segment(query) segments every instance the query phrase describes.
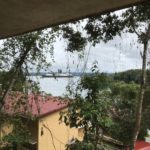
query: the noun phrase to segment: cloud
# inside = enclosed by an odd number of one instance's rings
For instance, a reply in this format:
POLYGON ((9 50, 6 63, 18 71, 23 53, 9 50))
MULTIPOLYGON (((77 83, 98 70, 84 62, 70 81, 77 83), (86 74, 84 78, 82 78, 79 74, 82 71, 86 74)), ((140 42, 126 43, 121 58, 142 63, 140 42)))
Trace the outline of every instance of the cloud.
MULTIPOLYGON (((62 69, 65 73, 69 68, 71 72, 79 72, 83 71, 85 66, 87 66, 86 67, 85 71, 89 71, 92 66, 93 63, 96 59, 98 62, 98 66, 100 71, 105 72, 116 72, 131 69, 141 68, 141 60, 140 51, 142 51, 142 47, 141 45, 137 43, 137 39, 136 35, 132 34, 123 34, 122 37, 116 37, 111 41, 107 43, 102 42, 94 47, 91 47, 89 50, 89 45, 86 47, 84 52, 85 56, 83 59, 79 59, 79 53, 75 52, 73 53, 67 52, 65 51, 66 43, 62 40, 57 40, 54 47, 54 58, 55 62, 53 64, 52 62, 52 67, 47 71, 57 71, 58 69, 62 69), (86 61, 88 63, 85 65, 86 61), (89 52, 89 57, 88 55, 89 52)), ((51 60, 51 56, 47 54, 47 60, 51 60)), ((2 41, 0 41, 1 45, 2 41)))
POLYGON ((85 52, 85 56, 81 61, 78 56, 80 54, 76 52, 70 53, 65 51, 65 43, 66 42, 57 40, 57 41, 55 45, 54 56, 55 62, 52 66, 51 69, 56 71, 57 69, 61 69, 66 72, 68 66, 72 72, 77 71, 82 71, 85 65, 86 60, 88 59, 86 67, 86 71, 90 71, 90 67, 91 68, 94 61, 97 60, 100 71, 105 72, 116 72, 131 69, 141 68, 141 60, 140 51, 142 50, 142 46, 141 45, 137 43, 137 39, 135 35, 131 34, 125 34, 120 38, 121 37, 116 37, 111 41, 107 43, 102 42, 96 46, 89 49, 89 44, 86 48, 84 54, 85 52), (89 56, 87 58, 87 56, 89 52, 89 56))

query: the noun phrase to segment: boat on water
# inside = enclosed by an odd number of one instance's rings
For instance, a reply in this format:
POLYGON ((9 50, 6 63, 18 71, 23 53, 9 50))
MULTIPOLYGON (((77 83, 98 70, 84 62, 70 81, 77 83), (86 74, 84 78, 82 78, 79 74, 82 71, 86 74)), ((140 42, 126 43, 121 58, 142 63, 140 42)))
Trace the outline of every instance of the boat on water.
POLYGON ((69 78, 73 77, 73 75, 69 73, 47 73, 41 76, 43 77, 47 77, 60 78, 69 78))

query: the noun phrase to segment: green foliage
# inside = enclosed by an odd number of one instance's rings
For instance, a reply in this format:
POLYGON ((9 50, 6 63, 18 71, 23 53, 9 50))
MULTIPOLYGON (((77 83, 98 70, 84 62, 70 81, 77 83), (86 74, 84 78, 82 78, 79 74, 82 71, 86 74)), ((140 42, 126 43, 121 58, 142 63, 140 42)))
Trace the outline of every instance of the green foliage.
POLYGON ((143 109, 142 116, 142 120, 140 132, 139 137, 140 139, 144 139, 145 136, 147 136, 147 129, 150 129, 150 118, 149 120, 150 112, 150 103, 149 99, 150 97, 150 83, 147 87, 147 89, 145 91, 144 96, 143 109))
MULTIPOLYGON (((67 112, 62 112, 60 119, 62 119, 65 123, 71 127, 81 127, 84 129, 85 133, 83 141, 81 142, 77 140, 74 144, 68 145, 68 149, 72 150, 76 149, 80 147, 84 149, 88 144, 92 145, 94 147, 96 144, 97 146, 97 149, 103 145, 100 144, 104 144, 102 138, 104 133, 105 134, 124 143, 124 145, 130 145, 132 137, 133 130, 135 122, 135 107, 139 93, 138 94, 140 86, 131 79, 127 83, 123 81, 128 78, 128 74, 129 71, 122 73, 117 74, 117 76, 121 81, 112 80, 105 74, 97 72, 95 67, 95 75, 91 76, 86 76, 82 78, 80 83, 74 94, 72 91, 74 101, 70 99, 70 104, 67 112), (86 91, 86 96, 82 96, 81 92, 86 91), (120 78, 122 76, 125 78, 120 78)), ((143 108, 143 116, 139 139, 143 139, 146 136, 147 132, 146 132, 149 127, 150 123, 148 118, 150 114, 149 107, 150 107, 149 98, 149 94, 150 94, 149 90, 145 92, 143 108)), ((137 70, 132 70, 131 73, 133 75, 132 78, 135 78, 137 70)))
POLYGON ((75 143, 68 145, 70 144, 66 145, 66 150, 94 150, 94 148, 92 144, 91 143, 81 142, 77 140, 75 143))
POLYGON ((126 71, 117 73, 115 73, 113 77, 115 79, 113 80, 123 81, 127 83, 134 82, 138 84, 141 82, 141 70, 130 70, 126 71))
POLYGON ((121 141, 126 145, 130 144, 132 136, 133 129, 135 121, 134 119, 135 117, 135 108, 134 106, 136 105, 138 93, 139 87, 140 86, 134 83, 124 83, 123 81, 121 82, 113 83, 111 87, 112 95, 112 107, 111 112, 113 120, 113 124, 109 130, 111 137, 112 137, 121 141))
MULTIPOLYGON (((11 69, 9 72, 5 71, 0 72, 0 83, 1 87, 0 88, 0 92, 4 91, 3 90, 3 89, 7 89, 9 85, 13 72, 11 69)), ((17 74, 19 74, 16 82, 14 85, 12 90, 15 91, 23 91, 24 86, 26 79, 26 78, 23 72, 21 71, 17 74)))
MULTIPOLYGON (((84 129, 84 138, 82 142, 77 142, 69 147, 71 149, 79 147, 82 149, 87 149, 91 150, 92 149, 97 150, 99 149, 98 144, 100 141, 103 131, 104 130, 105 130, 111 126, 112 122, 111 118, 109 116, 109 110, 111 106, 111 103, 109 95, 110 95, 110 92, 108 88, 108 77, 96 71, 94 75, 90 77, 86 76, 81 79, 81 82, 77 88, 75 93, 73 93, 73 100, 70 100, 70 104, 67 112, 62 112, 60 119, 64 121, 66 125, 68 125, 71 127, 75 127, 79 128, 80 127, 84 129), (86 92, 86 95, 84 96, 79 92, 82 91, 86 92)), ((94 64, 93 71, 95 71, 96 67, 94 64)))
MULTIPOLYGON (((9 38, 3 41, 2 45, 0 48, 0 56, 1 60, 0 67, 0 82, 1 86, 0 95, 1 96, 0 103, 0 108, 3 108, 4 102, 3 98, 5 93, 9 95, 10 95, 10 93, 15 92, 21 91, 23 93, 21 94, 26 93, 25 89, 26 89, 26 82, 29 82, 29 81, 26 76, 30 70, 34 68, 37 72, 38 71, 43 68, 45 69, 50 66, 51 60, 47 62, 47 55, 50 55, 53 60, 53 44, 55 40, 56 36, 50 31, 36 31, 38 32, 34 32, 19 36, 15 37, 9 38)), ((18 117, 14 116, 11 118, 7 115, 4 119, 5 113, 4 115, 1 109, 0 112, 0 118, 3 118, 1 125, 9 120, 13 126, 13 132, 9 134, 10 135, 4 137, 4 141, 6 141, 12 145, 16 144, 16 146, 24 144, 29 142, 30 136, 29 132, 26 128, 25 124, 22 122, 22 118, 23 117, 19 116, 18 117), (11 120, 14 119, 13 121, 11 120)), ((28 88, 32 88, 29 90, 33 90, 33 92, 37 92, 40 90, 35 82, 30 82, 30 83, 31 87, 27 87, 28 88)), ((25 95, 19 102, 23 102, 24 104, 27 99, 25 95)), ((15 107, 20 108, 19 104, 15 106, 15 107)), ((11 95, 12 99, 16 99, 11 95)))
POLYGON ((85 48, 86 43, 86 39, 83 37, 81 32, 73 30, 74 29, 68 26, 64 26, 62 27, 63 33, 63 38, 66 39, 67 39, 68 43, 67 49, 66 50, 71 52, 78 51, 80 52, 81 51, 85 48))
POLYGON ((0 57, 2 57, 2 62, 0 66, 0 69, 6 70, 6 71, 16 67, 16 63, 18 65, 21 60, 23 61, 23 62, 20 69, 27 71, 32 68, 35 67, 34 69, 37 68, 37 70, 43 67, 49 66, 50 65, 49 62, 46 61, 46 57, 45 53, 49 53, 52 57, 53 53, 53 42, 55 38, 55 37, 47 35, 50 33, 47 31, 36 31, 38 32, 34 32, 19 36, 15 37, 9 38, 3 41, 3 43, 0 49, 0 57), (51 42, 52 44, 47 47, 48 43, 49 45, 51 42))
MULTIPOLYGON (((135 106, 137 103, 137 101, 139 93, 138 93, 140 85, 139 86, 140 79, 139 75, 140 70, 130 70, 125 72, 117 73, 114 76, 115 81, 113 82, 111 89, 113 96, 112 94, 113 105, 115 109, 114 110, 112 114, 114 113, 114 118, 113 123, 114 123, 110 130, 112 132, 111 135, 113 137, 124 142, 126 144, 130 144, 132 136, 133 129, 135 121, 134 119, 135 117, 135 106), (117 131, 116 133, 116 128, 118 129, 117 131), (116 81, 116 80, 120 80, 118 81, 116 81)), ((149 100, 150 94, 149 85, 147 85, 147 88, 144 95, 143 110, 142 120, 140 132, 138 139, 144 139, 144 138, 147 134, 147 129, 149 129, 150 125, 150 123, 148 117, 150 114, 149 109, 150 105, 149 100)), ((148 77, 149 71, 147 71, 147 78, 148 77)))
POLYGON ((87 33, 88 37, 88 40, 91 42, 93 42, 93 45, 100 43, 101 40, 105 42, 109 42, 108 41, 113 39, 115 35, 120 35, 120 31, 121 32, 123 27, 120 25, 122 25, 120 20, 119 16, 118 16, 114 13, 107 13, 107 14, 99 16, 100 17, 92 17, 87 20, 87 24, 85 25, 85 29, 87 33))
POLYGON ((90 18, 87 20, 87 24, 85 26, 85 30, 87 31, 87 35, 89 35, 89 41, 91 41, 95 44, 94 45, 98 43, 102 40, 106 42, 113 39, 116 35, 119 35, 119 37, 122 33, 123 32, 133 33, 138 35, 138 38, 139 42, 144 43, 145 39, 144 38, 145 34, 143 29, 144 29, 144 26, 148 24, 150 20, 150 14, 149 3, 146 3, 146 4, 135 6, 128 9, 122 11, 122 15, 121 13, 114 13, 114 12, 99 16, 100 17, 94 17, 90 18))
POLYGON ((2 141, 5 143, 7 143, 5 147, 4 146, 2 150, 8 149, 7 150, 17 149, 18 146, 22 146, 26 144, 29 144, 31 140, 31 135, 28 129, 26 121, 20 118, 20 116, 17 116, 7 119, 7 122, 5 119, 5 123, 12 125, 13 125, 13 131, 7 135, 2 138, 2 141))
MULTIPOLYGON (((144 44, 146 39, 145 40, 146 35, 145 37, 146 34, 144 30, 145 25, 148 25, 150 20, 150 12, 149 5, 150 3, 148 2, 147 4, 136 6, 137 7, 132 7, 126 10, 122 15, 123 19, 124 19, 123 22, 124 27, 127 33, 128 32, 137 34, 139 42, 143 44, 144 44), (142 28, 143 26, 143 30, 142 28)), ((149 38, 150 40, 150 37, 149 38)))
POLYGON ((139 42, 142 43, 144 42, 145 31, 142 29, 145 29, 145 26, 149 23, 150 17, 149 2, 147 3, 142 5, 134 6, 124 10, 120 13, 112 12, 94 17, 92 17, 85 19, 83 24, 82 25, 81 21, 69 23, 71 24, 61 25, 57 27, 57 32, 61 33, 62 37, 67 40, 68 44, 68 46, 67 50, 72 51, 76 50, 79 51, 83 50, 85 46, 88 42, 91 42, 93 46, 94 46, 102 41, 107 42, 111 40, 116 36, 121 36, 121 34, 125 32, 137 34, 139 42))

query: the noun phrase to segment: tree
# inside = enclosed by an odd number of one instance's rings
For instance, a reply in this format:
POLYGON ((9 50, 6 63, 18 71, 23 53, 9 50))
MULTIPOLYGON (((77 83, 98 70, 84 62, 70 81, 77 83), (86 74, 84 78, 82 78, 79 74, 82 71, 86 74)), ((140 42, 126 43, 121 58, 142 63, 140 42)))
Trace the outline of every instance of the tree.
POLYGON ((91 18, 89 19, 87 25, 86 23, 85 29, 87 30, 87 34, 90 35, 89 38, 90 41, 94 41, 93 44, 97 43, 101 40, 107 41, 112 39, 113 37, 117 35, 121 35, 123 31, 136 34, 138 38, 138 42, 142 44, 143 45, 142 56, 142 65, 141 80, 140 85, 139 96, 136 107, 136 116, 135 114, 136 119, 131 146, 131 149, 134 149, 137 138, 139 133, 142 115, 142 107, 146 82, 145 84, 146 76, 146 66, 147 60, 148 46, 150 38, 150 14, 149 3, 145 3, 147 4, 132 7, 124 11, 121 16, 119 15, 110 13, 105 16, 101 16, 97 18, 91 18))
POLYGON ((55 41, 58 36, 68 40, 67 49, 67 50, 71 52, 76 51, 80 51, 84 48, 86 43, 85 38, 83 38, 81 33, 77 31, 75 31, 67 25, 63 25, 59 27, 54 27, 50 29, 25 34, 20 36, 9 38, 3 41, 2 45, 0 49, 0 59, 2 60, 0 64, 0 71, 4 70, 5 71, 11 71, 12 78, 10 80, 7 88, 3 89, 3 95, 1 100, 0 101, 0 109, 2 108, 3 102, 6 98, 8 93, 11 89, 16 80, 17 77, 19 72, 23 72, 26 76, 29 70, 34 69, 38 71, 41 69, 46 69, 50 64, 53 60, 53 53, 54 45, 55 41), (52 59, 51 60, 47 60, 47 55, 50 55, 52 59))
MULTIPOLYGON (((141 74, 137 72, 141 72, 141 70, 130 70, 128 71, 127 71, 119 73, 115 73, 114 76, 114 80, 124 81, 126 83, 120 82, 114 83, 113 90, 116 89, 114 95, 116 96, 117 92, 119 96, 120 91, 122 93, 127 93, 125 94, 121 95, 123 96, 120 100, 118 99, 121 103, 122 107, 117 103, 118 106, 117 107, 123 110, 127 110, 125 113, 127 118, 123 118, 126 120, 119 122, 123 124, 116 127, 119 129, 119 126, 123 128, 121 129, 123 133, 121 133, 117 132, 118 136, 121 135, 122 135, 120 138, 128 144, 130 144, 131 138, 131 133, 133 129, 135 121, 135 110, 134 106, 136 105, 136 100, 138 96, 139 87, 141 78, 138 79, 137 77, 141 74), (129 99, 131 98, 127 96, 129 95, 131 95, 135 98, 129 99), (124 135, 128 136, 124 139, 124 135), (128 130, 126 131, 123 130, 126 129, 128 130), (130 131, 129 134, 127 131, 130 131), (127 92, 127 90, 128 91, 128 95, 127 92), (128 121, 128 123, 125 122, 128 121), (125 88, 120 88, 123 87, 125 88), (126 126, 125 128, 123 127, 126 126), (131 112, 133 113, 130 113, 131 112), (129 123, 130 122, 132 123, 129 123)), ((138 138, 143 140, 146 135, 147 137, 147 129, 149 129, 150 123, 148 117, 150 112, 148 111, 150 106, 149 99, 150 93, 148 79, 147 77, 147 84, 146 87, 144 95, 143 104, 142 119, 141 123, 141 127, 138 138)), ((147 69, 147 76, 148 78, 149 77, 149 72, 147 69)), ((119 116, 115 116, 118 117, 115 119, 119 119, 119 116)), ((121 112, 123 113, 122 110, 121 112)), ((120 115, 123 116, 125 115, 120 115)), ((115 136, 115 131, 114 134, 115 136)), ((117 138, 116 136, 115 138, 117 138)))
POLYGON ((88 18, 87 21, 86 25, 83 27, 86 31, 87 35, 87 41, 92 42, 93 46, 98 43, 102 40, 106 42, 112 39, 117 35, 121 35, 124 32, 133 33, 137 35, 138 41, 139 43, 143 45, 142 56, 142 65, 141 80, 140 84, 139 97, 136 106, 136 111, 135 115, 136 119, 135 126, 133 133, 133 136, 131 145, 131 149, 134 149, 136 140, 137 140, 140 129, 141 120, 142 116, 142 107, 145 89, 146 83, 146 68, 147 60, 148 46, 150 38, 150 12, 149 1, 148 3, 141 5, 132 7, 123 11, 121 16, 114 13, 109 13, 105 15, 100 15, 102 16, 88 18))
MULTIPOLYGON (((9 84, 10 78, 11 80, 12 72, 14 71, 10 70, 8 73, 8 71, 4 71, 0 72, 0 86, 1 84, 0 89, 1 93, 2 91, 2 90, 7 88, 9 84)), ((26 80, 26 76, 22 73, 24 72, 19 72, 19 75, 16 82, 12 88, 13 91, 22 91, 23 93, 25 83, 27 79, 26 80)))
POLYGON ((124 81, 113 81, 113 82, 110 87, 111 91, 112 91, 111 96, 112 103, 112 107, 110 111, 112 115, 113 124, 112 125, 110 129, 109 127, 110 136, 114 138, 123 142, 126 146, 130 144, 132 139, 132 134, 131 134, 133 130, 135 121, 135 107, 134 107, 137 101, 138 93, 139 89, 139 85, 133 82, 129 83, 125 83, 124 81), (116 130, 117 128, 117 132, 116 130))
POLYGON ((72 150, 79 149, 94 150, 98 150, 102 148, 101 141, 103 136, 103 132, 107 130, 106 129, 110 127, 112 122, 110 116, 109 117, 109 112, 111 105, 111 101, 109 96, 111 92, 107 89, 108 87, 109 78, 104 74, 103 73, 95 72, 96 67, 96 64, 92 69, 95 73, 94 76, 90 77, 86 76, 81 79, 81 82, 77 88, 75 93, 72 93, 71 97, 73 97, 73 100, 70 100, 69 104, 69 108, 67 111, 63 112, 60 118, 62 120, 68 125, 71 127, 74 127, 79 128, 79 127, 83 128, 84 132, 84 137, 82 142, 76 141, 76 143, 72 145, 68 145, 68 149, 72 150), (82 97, 81 91, 86 91, 86 95, 82 97))
POLYGON ((7 123, 11 123, 9 124, 13 125, 13 129, 12 132, 11 132, 3 137, 1 138, 3 139, 1 139, 4 144, 4 146, 0 148, 3 150, 10 150, 25 149, 25 147, 27 147, 30 143, 32 139, 31 134, 28 128, 28 121, 26 120, 23 121, 23 117, 22 119, 19 115, 17 115, 14 117, 5 116, 4 120, 0 120, 4 123, 4 122, 7 123))
MULTIPOLYGON (((35 68, 35 63, 37 69, 48 66, 50 64, 46 61, 46 57, 45 52, 49 52, 51 56, 53 53, 53 45, 49 45, 49 47, 45 47, 54 40, 55 36, 48 36, 48 32, 45 34, 42 33, 45 31, 36 31, 38 32, 29 33, 21 36, 9 38, 9 39, 4 40, 0 50, 0 56, 1 60, 0 67, 0 74, 1 78, 0 80, 1 84, 0 97, 0 117, 1 119, 0 124, 2 124, 9 121, 9 123, 13 124, 14 126, 13 133, 9 133, 12 134, 3 138, 6 140, 7 138, 8 142, 13 141, 14 144, 17 144, 17 141, 21 143, 26 142, 28 138, 24 138, 26 133, 24 129, 23 130, 17 129, 23 124, 22 122, 22 118, 15 115, 13 119, 3 113, 2 109, 8 96, 11 95, 13 98, 13 93, 16 94, 15 92, 21 91, 22 93, 26 95, 27 94, 25 90, 24 89, 26 85, 26 81, 30 81, 29 80, 26 76, 31 68, 35 68)), ((34 89, 35 91, 35 86, 31 88, 34 89)))
POLYGON ((134 82, 138 84, 140 83, 141 79, 141 70, 138 69, 134 70, 133 69, 131 70, 125 71, 117 73, 115 73, 113 77, 115 79, 113 80, 119 81, 123 81, 127 83, 134 82))
POLYGON ((47 34, 43 34, 44 31, 39 31, 37 32, 29 33, 21 36, 9 38, 9 39, 4 40, 1 48, 1 52, 0 55, 2 62, 0 66, 0 69, 6 71, 10 71, 11 69, 11 74, 12 78, 11 78, 7 87, 8 88, 3 89, 3 94, 0 105, 0 110, 4 102, 7 96, 7 95, 13 86, 18 76, 19 71, 20 72, 22 72, 26 75, 29 69, 33 68, 35 64, 37 69, 44 66, 46 68, 47 64, 48 66, 49 64, 46 60, 45 52, 49 52, 52 56, 53 50, 53 45, 49 45, 48 49, 47 46, 46 48, 47 44, 52 43, 55 37, 51 36, 51 37, 48 36, 48 32, 47 34), (47 50, 42 50, 45 49, 47 50))
POLYGON ((150 38, 150 14, 149 16, 150 11, 149 6, 147 9, 147 6, 141 6, 134 8, 134 7, 128 10, 124 15, 126 18, 128 14, 129 16, 125 21, 126 27, 130 28, 129 29, 129 32, 134 33, 138 36, 138 40, 143 44, 142 64, 142 72, 141 76, 140 89, 139 96, 136 108, 136 116, 135 129, 134 127, 132 142, 131 149, 134 149, 135 145, 140 129, 141 120, 142 116, 142 108, 144 96, 146 83, 146 67, 147 61, 148 45, 150 38), (143 21, 146 25, 144 31, 137 31, 137 29, 141 27, 141 23, 143 23, 143 21), (141 18, 141 13, 144 13, 144 18, 141 18), (130 16, 129 14, 130 12, 130 16))
POLYGON ((12 69, 13 71, 12 79, 9 83, 9 86, 3 91, 3 95, 1 99, 0 106, 1 111, 2 106, 18 75, 19 70, 26 70, 27 66, 29 67, 27 61, 41 64, 46 60, 43 52, 43 48, 47 49, 48 48, 53 49, 53 46, 49 47, 44 47, 47 42, 48 45, 54 42, 56 37, 61 37, 66 40, 68 45, 66 49, 72 52, 75 51, 82 51, 85 47, 88 42, 91 42, 93 46, 94 46, 101 41, 107 42, 113 39, 116 35, 120 35, 124 32, 136 33, 139 43, 143 44, 143 56, 142 54, 143 61, 143 65, 141 81, 141 85, 139 99, 137 106, 136 124, 135 129, 133 136, 132 144, 134 148, 135 142, 136 141, 140 126, 142 109, 143 97, 145 89, 145 74, 147 53, 148 47, 148 43, 150 36, 150 24, 149 22, 150 18, 150 14, 149 3, 145 5, 141 5, 127 9, 123 11, 122 16, 115 13, 109 13, 96 17, 91 17, 84 21, 87 23, 81 24, 82 28, 78 28, 80 25, 81 21, 75 22, 65 25, 61 25, 53 28, 47 31, 42 31, 30 33, 19 37, 10 38, 5 41, 1 50, 0 56, 1 60, 3 60, 0 64, 0 69, 4 69, 8 68, 8 70, 12 69), (141 27, 144 23, 144 27, 142 29, 141 27), (85 34, 80 31, 84 31, 86 32, 85 34))
MULTIPOLYGON (((0 67, 0 77, 1 75, 0 82, 1 86, 0 93, 0 118, 3 118, 0 123, 3 124, 9 117, 4 114, 3 115, 2 109, 4 105, 5 101, 10 94, 12 94, 12 90, 14 92, 22 91, 22 93, 26 95, 26 91, 23 90, 26 85, 26 82, 30 82, 32 92, 37 92, 38 89, 36 84, 32 82, 26 77, 31 69, 38 71, 41 69, 45 69, 50 66, 50 64, 53 60, 53 43, 54 45, 56 39, 59 34, 63 34, 63 35, 65 39, 65 35, 70 41, 74 40, 69 36, 69 32, 67 35, 65 29, 61 28, 62 29, 58 29, 54 27, 54 28, 46 30, 39 31, 25 34, 20 36, 9 38, 3 41, 2 45, 0 48, 0 60, 1 58, 0 67), (47 55, 50 55, 52 59, 51 60, 47 60, 47 55)), ((17 133, 16 131, 22 131, 15 128, 18 128, 18 126, 14 126, 14 132, 16 134, 12 134, 6 138, 7 140, 17 142, 16 139, 21 138, 21 143, 23 143, 22 139, 26 139, 27 138, 18 137, 21 133, 21 132, 17 133)), ((81 35, 78 33, 74 33, 74 32, 71 34, 75 34, 75 38, 76 36, 78 37, 74 39, 77 43, 81 35)), ((82 49, 82 48, 83 47, 76 43, 77 44, 72 44, 76 47, 75 50, 82 49)), ((14 120, 19 119, 14 116, 14 120)), ((13 124, 14 124, 14 121, 9 121, 13 124)), ((68 47, 72 47, 72 46, 68 44, 68 47)), ((20 119, 20 124, 22 121, 20 117, 20 119)), ((82 43, 83 45, 84 43, 84 39, 82 43)), ((71 48, 69 50, 73 51, 71 48)), ((24 132, 21 134, 24 135, 24 132)))

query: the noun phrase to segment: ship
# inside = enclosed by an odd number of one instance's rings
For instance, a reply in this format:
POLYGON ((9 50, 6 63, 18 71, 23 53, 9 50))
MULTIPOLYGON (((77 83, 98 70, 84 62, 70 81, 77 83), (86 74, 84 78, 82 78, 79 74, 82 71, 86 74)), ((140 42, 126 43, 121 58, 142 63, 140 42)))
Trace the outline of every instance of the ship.
POLYGON ((70 78, 74 76, 70 73, 63 73, 61 69, 58 69, 58 72, 54 73, 56 72, 47 73, 42 76, 43 77, 48 77, 61 78, 70 78))
POLYGON ((51 77, 56 78, 70 78, 74 76, 70 73, 45 73, 47 74, 43 74, 42 77, 50 77, 53 78, 51 77))

